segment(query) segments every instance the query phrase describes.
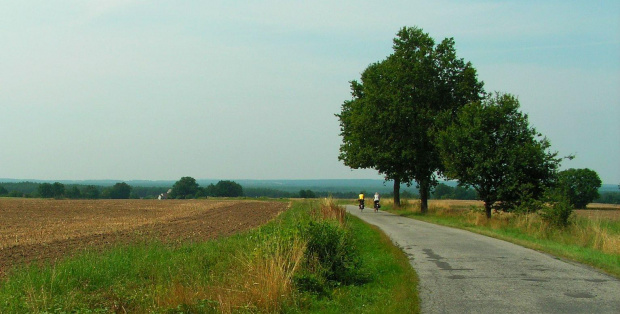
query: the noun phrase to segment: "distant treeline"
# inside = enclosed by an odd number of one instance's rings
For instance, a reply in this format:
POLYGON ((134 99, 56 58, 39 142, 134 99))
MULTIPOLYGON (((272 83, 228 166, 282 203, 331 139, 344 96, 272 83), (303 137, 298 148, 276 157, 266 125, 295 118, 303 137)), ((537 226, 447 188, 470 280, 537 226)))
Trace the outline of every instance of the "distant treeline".
MULTIPOLYGON (((37 198, 42 197, 76 199, 120 198, 143 199, 155 199, 161 194, 166 192, 172 187, 158 186, 130 186, 120 182, 112 186, 51 183, 23 182, 11 182, 9 183, 0 183, 0 197, 22 197, 37 198)), ((363 192, 368 195, 374 194, 375 191, 351 191, 325 190, 319 191, 308 189, 301 189, 296 192, 287 191, 282 189, 263 187, 243 187, 243 196, 251 198, 265 197, 272 198, 321 198, 330 196, 339 199, 356 199, 359 192, 363 192)), ((432 199, 476 200, 477 196, 475 190, 458 186, 454 187, 440 182, 431 195, 432 199)), ((600 197, 593 202, 597 203, 620 204, 620 192, 606 192, 600 192, 600 197)), ((415 199, 420 198, 416 191, 405 190, 401 193, 401 197, 409 199, 415 199)), ((389 198, 393 197, 392 193, 383 192, 381 198, 389 198)))
POLYGON ((130 186, 126 183, 120 182, 112 186, 85 185, 75 184, 63 184, 58 182, 50 183, 22 182, 11 182, 9 183, 0 183, 0 197, 15 197, 38 198, 56 198, 79 199, 100 199, 119 198, 124 199, 131 198, 135 199, 144 198, 155 198, 161 193, 166 192, 168 188, 164 187, 150 187, 130 186))
POLYGON ((594 200, 595 203, 614 204, 620 204, 620 192, 600 192, 600 196, 599 198, 594 200))

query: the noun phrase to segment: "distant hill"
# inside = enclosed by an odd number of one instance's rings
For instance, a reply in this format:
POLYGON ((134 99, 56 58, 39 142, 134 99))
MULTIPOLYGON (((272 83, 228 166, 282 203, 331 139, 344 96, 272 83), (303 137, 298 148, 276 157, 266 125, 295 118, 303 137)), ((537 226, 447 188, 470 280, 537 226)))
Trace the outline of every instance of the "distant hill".
POLYGON ((602 184, 601 189, 600 187, 599 192, 620 192, 620 189, 618 185, 616 184, 602 184))

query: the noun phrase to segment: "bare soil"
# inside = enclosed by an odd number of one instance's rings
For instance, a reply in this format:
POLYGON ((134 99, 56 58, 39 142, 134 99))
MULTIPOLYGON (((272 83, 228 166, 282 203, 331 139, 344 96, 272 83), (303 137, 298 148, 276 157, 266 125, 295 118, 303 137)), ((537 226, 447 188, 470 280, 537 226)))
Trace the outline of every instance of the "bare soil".
POLYGON ((243 201, 181 200, 53 200, 31 199, 6 199, 0 199, 0 276, 13 266, 24 263, 54 261, 84 250, 99 250, 116 245, 151 241, 156 240, 170 244, 192 241, 203 241, 244 231, 261 225, 269 221, 288 208, 290 203, 282 202, 243 201))

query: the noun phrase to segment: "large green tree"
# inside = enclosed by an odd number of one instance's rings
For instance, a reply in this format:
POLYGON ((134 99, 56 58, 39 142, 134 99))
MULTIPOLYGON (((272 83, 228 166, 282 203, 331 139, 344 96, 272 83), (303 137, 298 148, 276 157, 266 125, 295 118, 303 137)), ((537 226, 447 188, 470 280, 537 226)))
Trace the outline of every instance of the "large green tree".
POLYGON ((431 37, 420 28, 412 27, 404 27, 398 32, 393 45, 394 52, 383 61, 369 65, 362 74, 360 82, 351 81, 352 99, 344 102, 339 117, 343 142, 340 148, 339 159, 352 168, 373 168, 390 180, 394 180, 394 203, 400 205, 399 190, 400 184, 415 181, 419 186, 422 212, 426 212, 428 207, 427 202, 432 187, 437 184, 436 175, 441 169, 442 165, 436 145, 436 131, 443 128, 463 105, 471 101, 478 101, 484 94, 483 83, 478 81, 476 71, 471 64, 456 56, 455 44, 453 38, 447 38, 437 45, 431 37), (439 119, 440 115, 446 119, 439 119))
POLYGON ((598 189, 601 187, 602 182, 597 173, 594 171, 587 168, 581 169, 574 169, 570 169, 559 172, 558 177, 558 187, 559 191, 567 196, 571 205, 578 209, 584 209, 586 205, 599 197, 598 189))
POLYGON ((183 177, 173 185, 172 190, 169 196, 170 198, 185 199, 194 198, 198 190, 199 186, 195 179, 191 177, 183 177))
POLYGON ((129 199, 131 194, 131 186, 124 182, 119 182, 114 185, 108 190, 109 196, 112 199, 129 199))
POLYGON ((508 210, 517 206, 525 199, 541 199, 544 193, 552 184, 561 160, 555 152, 549 152, 550 142, 530 126, 526 115, 519 111, 519 103, 516 97, 508 94, 495 94, 482 101, 472 102, 461 109, 457 114, 454 123, 439 132, 438 144, 444 165, 444 175, 452 179, 458 179, 460 184, 473 187, 477 192, 479 197, 485 204, 486 217, 491 218, 492 207, 508 210))
POLYGON ((243 189, 241 185, 233 181, 227 180, 220 180, 217 184, 208 186, 208 194, 219 197, 236 197, 243 196, 243 189))
POLYGON ((341 113, 336 116, 340 119, 342 142, 339 158, 348 166, 355 169, 366 168, 373 168, 385 176, 386 180, 393 180, 394 203, 400 205, 400 183, 412 181, 407 172, 408 161, 404 158, 399 158, 406 147, 406 142, 402 140, 403 135, 402 124, 399 117, 394 115, 396 104, 392 90, 392 84, 394 68, 390 59, 370 65, 362 74, 360 82, 352 81, 351 86, 353 99, 345 101, 341 109, 341 113))

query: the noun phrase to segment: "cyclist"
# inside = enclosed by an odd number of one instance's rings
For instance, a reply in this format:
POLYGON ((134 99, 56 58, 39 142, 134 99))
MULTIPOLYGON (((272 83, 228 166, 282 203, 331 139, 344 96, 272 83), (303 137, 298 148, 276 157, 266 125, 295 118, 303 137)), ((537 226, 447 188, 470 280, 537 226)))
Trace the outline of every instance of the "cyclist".
POLYGON ((380 196, 378 192, 376 192, 374 196, 374 208, 376 213, 380 207, 380 203, 379 205, 380 200, 380 196))
POLYGON ((359 195, 358 199, 359 203, 359 207, 361 211, 362 210, 364 209, 364 202, 365 200, 363 192, 362 191, 359 195))

